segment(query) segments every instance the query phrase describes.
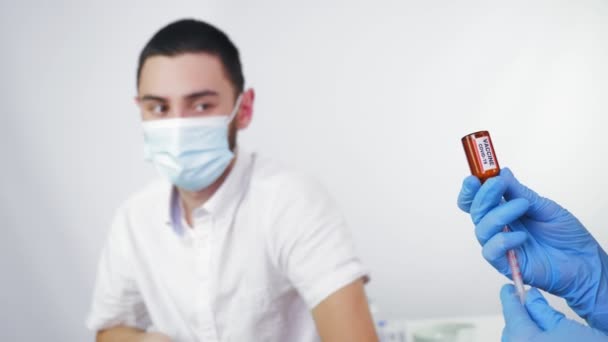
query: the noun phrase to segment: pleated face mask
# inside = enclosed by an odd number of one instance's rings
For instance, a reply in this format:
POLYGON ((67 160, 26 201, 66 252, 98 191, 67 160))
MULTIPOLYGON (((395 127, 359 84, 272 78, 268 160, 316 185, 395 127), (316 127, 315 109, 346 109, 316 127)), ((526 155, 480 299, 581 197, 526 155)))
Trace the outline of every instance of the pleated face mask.
POLYGON ((189 191, 198 191, 206 188, 217 180, 224 172, 234 157, 229 145, 229 126, 239 109, 242 96, 239 96, 232 112, 228 115, 218 115, 203 117, 176 118, 152 120, 143 122, 144 144, 144 155, 146 160, 154 164, 158 172, 176 186, 189 191))

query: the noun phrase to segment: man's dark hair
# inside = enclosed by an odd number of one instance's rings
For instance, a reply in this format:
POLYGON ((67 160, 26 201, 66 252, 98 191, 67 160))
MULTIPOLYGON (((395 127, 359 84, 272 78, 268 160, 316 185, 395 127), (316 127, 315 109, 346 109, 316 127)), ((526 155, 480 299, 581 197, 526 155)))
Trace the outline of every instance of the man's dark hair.
POLYGON ((227 77, 232 83, 236 94, 242 92, 244 87, 244 79, 238 50, 226 34, 217 28, 205 22, 191 19, 184 19, 169 24, 158 31, 144 47, 139 57, 137 72, 137 86, 139 86, 140 75, 142 67, 147 58, 154 56, 175 56, 186 53, 207 53, 218 57, 222 63, 227 77))

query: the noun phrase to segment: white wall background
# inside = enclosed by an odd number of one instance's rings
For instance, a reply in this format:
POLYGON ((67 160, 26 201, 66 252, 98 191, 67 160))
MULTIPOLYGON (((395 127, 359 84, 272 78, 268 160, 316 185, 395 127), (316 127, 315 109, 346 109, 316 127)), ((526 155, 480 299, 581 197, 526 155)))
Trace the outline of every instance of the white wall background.
POLYGON ((607 153, 608 67, 608 0, 538 1, 431 1, 309 2, 289 5, 282 1, 230 2, 152 2, 66 1, 3 1, 0 5, 0 108, 0 218, 3 226, 0 241, 0 341, 83 341, 93 339, 82 324, 89 304, 97 260, 113 212, 122 200, 156 175, 143 161, 138 113, 133 102, 136 60, 140 49, 156 30, 177 18, 194 17, 210 21, 226 31, 241 50, 247 82, 258 90, 255 123, 242 137, 242 143, 319 177, 329 188, 348 216, 358 248, 374 277, 368 289, 386 315, 413 318, 499 313, 498 287, 507 281, 482 260, 469 218, 454 204, 461 181, 468 171, 459 138, 478 129, 491 130, 502 166, 510 166, 523 181, 574 211, 602 243, 608 247, 607 153))

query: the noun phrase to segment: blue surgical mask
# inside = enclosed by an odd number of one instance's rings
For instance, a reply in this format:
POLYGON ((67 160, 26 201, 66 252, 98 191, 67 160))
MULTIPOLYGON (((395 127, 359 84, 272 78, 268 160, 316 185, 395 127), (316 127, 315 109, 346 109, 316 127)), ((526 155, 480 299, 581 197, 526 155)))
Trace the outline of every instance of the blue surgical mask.
POLYGON ((198 191, 206 188, 218 179, 227 168, 234 156, 229 146, 228 136, 229 132, 229 125, 237 113, 240 106, 241 96, 239 96, 232 112, 228 115, 217 115, 205 117, 196 117, 152 120, 143 122, 145 159, 153 163, 160 174, 167 178, 171 183, 180 188, 191 191, 198 191))

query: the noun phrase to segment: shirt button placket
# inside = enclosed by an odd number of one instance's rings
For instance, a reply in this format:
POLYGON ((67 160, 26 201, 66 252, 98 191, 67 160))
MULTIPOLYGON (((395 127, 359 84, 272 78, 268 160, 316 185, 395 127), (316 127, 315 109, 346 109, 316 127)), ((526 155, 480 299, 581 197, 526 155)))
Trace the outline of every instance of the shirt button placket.
POLYGON ((195 242, 194 240, 196 264, 195 274, 199 284, 199 291, 201 291, 201 301, 198 305, 199 309, 200 324, 197 324, 197 329, 200 337, 205 341, 218 341, 215 326, 215 322, 211 308, 211 295, 209 286, 210 268, 210 261, 211 249, 209 243, 209 238, 212 225, 212 221, 209 215, 204 215, 198 219, 195 225, 195 242))

